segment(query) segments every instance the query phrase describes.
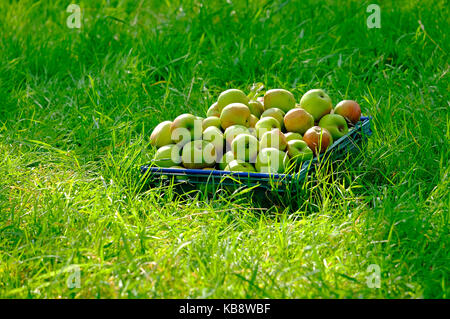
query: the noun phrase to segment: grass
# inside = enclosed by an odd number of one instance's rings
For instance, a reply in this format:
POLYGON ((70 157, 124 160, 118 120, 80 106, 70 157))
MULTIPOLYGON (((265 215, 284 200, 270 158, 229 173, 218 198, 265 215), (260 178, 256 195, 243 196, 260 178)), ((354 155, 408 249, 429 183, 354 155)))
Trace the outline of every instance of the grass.
POLYGON ((381 29, 369 29, 366 25, 368 1, 257 1, 201 2, 192 0, 163 2, 122 0, 118 1, 78 1, 83 12, 82 29, 69 29, 66 25, 68 1, 1 1, 0 6, 0 194, 0 298, 449 298, 449 139, 449 23, 446 1, 401 1, 381 4, 381 29), (323 170, 294 203, 286 200, 274 205, 260 205, 252 193, 230 195, 219 193, 212 199, 198 193, 176 196, 172 187, 147 189, 139 174, 138 167, 150 161, 153 151, 147 140, 154 125, 186 112, 202 115, 222 90, 233 87, 248 90, 253 82, 262 82, 269 88, 281 87, 291 90, 297 99, 310 88, 325 88, 335 103, 347 97, 359 101, 364 113, 373 117, 373 135, 360 156, 323 170), (367 283, 373 263, 381 270, 380 288, 370 288, 367 283))

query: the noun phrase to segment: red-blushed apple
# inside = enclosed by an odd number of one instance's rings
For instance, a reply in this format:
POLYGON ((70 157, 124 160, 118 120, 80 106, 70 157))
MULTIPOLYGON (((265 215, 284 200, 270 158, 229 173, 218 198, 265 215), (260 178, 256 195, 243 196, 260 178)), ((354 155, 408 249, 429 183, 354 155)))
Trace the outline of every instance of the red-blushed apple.
POLYGON ((292 140, 288 142, 287 150, 288 156, 289 154, 290 159, 298 164, 300 164, 305 161, 310 160, 313 158, 313 153, 306 142, 302 140, 292 140))
POLYGON ((250 101, 249 103, 248 101, 248 106, 251 112, 255 117, 260 118, 262 113, 264 112, 264 108, 262 103, 258 101, 250 101))
POLYGON ((300 101, 300 107, 304 109, 314 117, 314 121, 317 122, 325 115, 330 113, 332 109, 332 105, 331 98, 321 89, 314 89, 310 90, 303 95, 300 101))
POLYGON ((285 112, 278 108, 270 108, 263 112, 262 116, 261 114, 261 119, 267 117, 272 117, 276 119, 280 124, 281 130, 284 130, 284 120, 285 112))
POLYGON ((171 137, 174 142, 180 146, 182 146, 188 142, 192 140, 198 140, 202 138, 202 121, 197 119, 197 117, 191 114, 183 114, 179 116, 172 122, 170 130, 171 130, 171 137))
POLYGON ((265 111, 272 108, 276 108, 280 109, 285 113, 295 107, 296 102, 294 97, 292 93, 284 89, 271 89, 265 93, 264 98, 264 105, 265 111))
POLYGON ((267 132, 262 135, 260 142, 260 149, 269 148, 276 148, 282 151, 284 151, 285 150, 287 146, 287 142, 286 138, 282 132, 278 129, 274 129, 272 130, 267 132))
POLYGON ((252 164, 246 162, 241 160, 232 160, 226 167, 224 170, 228 171, 237 172, 256 172, 256 171, 252 164))
POLYGON ((229 163, 233 160, 235 159, 234 153, 231 151, 229 151, 225 153, 219 162, 219 168, 222 170, 224 170, 229 163))
POLYGON ((219 128, 220 130, 221 126, 220 118, 215 116, 205 118, 202 122, 202 126, 203 130, 204 130, 209 127, 213 126, 219 128))
POLYGON ((289 132, 285 134, 286 139, 287 141, 294 140, 302 140, 302 138, 303 138, 301 134, 292 132, 289 132))
POLYGON ((218 106, 217 101, 210 106, 210 107, 207 112, 207 117, 213 117, 211 116, 220 117, 221 111, 218 106))
POLYGON ((328 130, 332 136, 333 140, 336 140, 342 137, 349 132, 347 122, 343 116, 336 114, 328 114, 324 116, 323 116, 319 122, 319 126, 328 130))
POLYGON ((240 103, 233 103, 228 105, 222 110, 220 118, 221 122, 221 125, 224 130, 230 126, 238 124, 244 126, 249 127, 249 122, 251 113, 247 105, 240 103))
POLYGON ((253 163, 255 162, 258 151, 258 139, 254 136, 250 134, 244 134, 240 134, 236 136, 233 140, 231 144, 231 149, 236 159, 253 163))
POLYGON ((289 159, 287 153, 283 152, 276 148, 265 148, 260 151, 257 158, 255 166, 257 171, 265 173, 283 173, 287 166, 289 159))
POLYGON ((266 118, 262 118, 256 123, 255 127, 256 131, 256 136, 260 139, 261 139, 263 134, 274 129, 280 129, 281 131, 281 126, 279 122, 279 121, 272 117, 264 117, 266 118))
POLYGON ((158 148, 169 144, 173 144, 173 142, 171 138, 171 133, 170 128, 173 122, 169 121, 164 121, 157 125, 152 132, 150 138, 150 144, 158 148))
POLYGON ((344 101, 340 101, 335 107, 334 110, 334 114, 338 114, 342 116, 352 123, 355 124, 360 120, 361 114, 361 109, 359 105, 356 101, 350 100, 342 100, 344 101))
POLYGON ((201 169, 207 167, 213 167, 215 163, 216 159, 215 148, 213 144, 206 141, 200 140, 195 140, 188 143, 183 147, 182 152, 181 158, 183 166, 190 169, 201 169))
POLYGON ((169 167, 174 166, 181 163, 181 148, 174 144, 168 144, 170 145, 161 146, 163 147, 159 148, 155 154, 154 158, 154 162, 156 166, 163 167, 169 167))
POLYGON ((303 134, 311 127, 314 126, 314 117, 305 110, 301 108, 294 108, 287 113, 284 117, 284 124, 287 131, 292 132, 303 134))
POLYGON ((303 137, 303 141, 305 141, 310 149, 312 150, 315 155, 325 152, 328 147, 334 142, 331 135, 327 129, 318 126, 314 126, 309 129, 305 133, 303 137))
POLYGON ((238 89, 230 89, 225 91, 224 91, 219 95, 217 103, 218 104, 218 108, 221 112, 227 106, 234 103, 238 103, 243 104, 247 106, 249 101, 249 99, 246 94, 242 91, 238 89))

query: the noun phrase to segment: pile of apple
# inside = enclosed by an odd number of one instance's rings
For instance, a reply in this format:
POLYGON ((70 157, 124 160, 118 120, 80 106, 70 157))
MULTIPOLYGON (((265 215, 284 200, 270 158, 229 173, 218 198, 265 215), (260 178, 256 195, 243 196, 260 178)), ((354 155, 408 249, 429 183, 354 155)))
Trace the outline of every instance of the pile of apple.
POLYGON ((182 114, 173 120, 160 123, 153 131, 150 138, 151 144, 158 148, 154 158, 154 164, 160 167, 219 170, 243 172, 283 173, 292 163, 300 164, 324 152, 338 139, 348 133, 349 127, 360 121, 361 109, 357 102, 350 100, 343 100, 334 107, 330 98, 322 89, 314 89, 305 93, 297 104, 293 94, 285 89, 270 89, 263 96, 251 100, 243 91, 236 89, 229 89, 220 94, 217 101, 208 110, 205 118, 195 116, 191 114, 182 114))

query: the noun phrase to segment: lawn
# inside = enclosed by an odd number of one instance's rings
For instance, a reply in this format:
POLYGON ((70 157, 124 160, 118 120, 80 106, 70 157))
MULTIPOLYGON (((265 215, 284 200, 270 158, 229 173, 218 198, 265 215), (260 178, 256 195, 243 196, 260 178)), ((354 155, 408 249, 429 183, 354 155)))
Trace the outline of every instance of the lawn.
POLYGON ((200 1, 78 1, 82 11, 82 28, 69 28, 65 21, 72 13, 65 11, 70 1, 0 1, 0 298, 449 298, 450 110, 449 93, 449 13, 447 1, 381 1, 381 28, 367 28, 369 1, 200 1), (308 183, 297 201, 281 200, 275 205, 262 205, 252 193, 218 193, 212 198, 196 192, 177 197, 172 187, 149 188, 139 174, 139 166, 150 161, 155 151, 149 144, 149 134, 158 123, 186 112, 203 116, 222 90, 235 87, 248 92, 254 82, 263 82, 267 88, 284 88, 293 92, 297 100, 310 88, 324 88, 335 103, 346 98, 358 100, 364 114, 372 116, 373 133, 361 155, 325 170, 308 183))

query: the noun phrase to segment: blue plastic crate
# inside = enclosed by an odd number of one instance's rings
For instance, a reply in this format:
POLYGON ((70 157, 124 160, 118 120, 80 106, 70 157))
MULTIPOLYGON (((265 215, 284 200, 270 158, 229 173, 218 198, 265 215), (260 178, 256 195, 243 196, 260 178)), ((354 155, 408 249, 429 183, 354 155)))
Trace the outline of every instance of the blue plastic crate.
MULTIPOLYGON (((236 172, 217 170, 187 169, 179 169, 155 167, 150 164, 141 167, 141 174, 148 174, 147 181, 151 184, 169 183, 172 182, 179 184, 189 184, 194 186, 200 184, 215 187, 223 186, 242 187, 242 186, 275 190, 279 192, 294 191, 296 186, 300 185, 307 175, 313 173, 314 169, 318 163, 318 158, 313 158, 312 160, 304 162, 300 170, 293 174, 280 174, 258 173, 236 172)), ((334 142, 332 146, 321 156, 333 160, 338 160, 344 158, 348 152, 360 151, 364 141, 372 134, 371 127, 371 118, 366 116, 362 116, 359 122, 346 135, 334 142)))

